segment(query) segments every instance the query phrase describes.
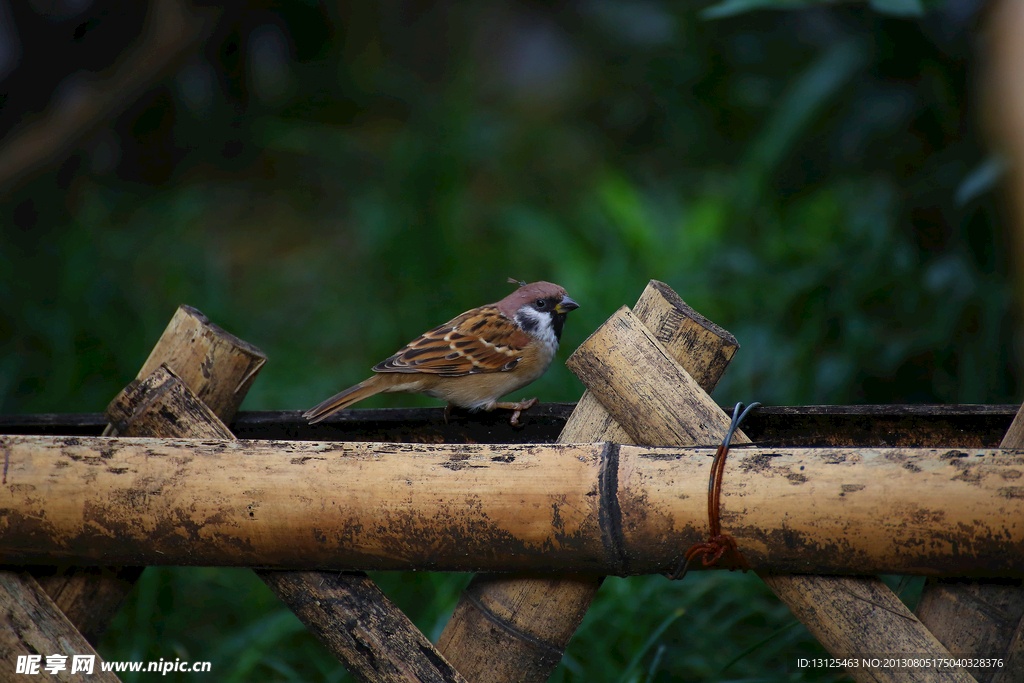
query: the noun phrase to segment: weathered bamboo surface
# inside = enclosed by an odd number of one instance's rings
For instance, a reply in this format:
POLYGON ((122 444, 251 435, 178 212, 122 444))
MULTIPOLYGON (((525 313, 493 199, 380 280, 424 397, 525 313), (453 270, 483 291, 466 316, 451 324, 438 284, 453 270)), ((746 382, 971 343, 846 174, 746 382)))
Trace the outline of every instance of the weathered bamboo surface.
MULTIPOLYGON (((930 579, 924 590, 916 611, 919 618, 948 650, 969 659, 993 657, 1004 660, 1004 667, 996 669, 976 667, 968 670, 979 683, 1005 683, 1024 680, 1024 587, 1021 580, 982 580, 957 577, 948 579, 930 579)), ((1001 448, 1019 448, 1024 446, 1024 406, 1018 412, 1000 444, 1001 448)))
POLYGON ((437 644, 438 649, 470 682, 515 681, 522 683, 547 680, 564 655, 566 647, 590 607, 592 597, 605 577, 593 574, 531 574, 477 574, 463 593, 437 644))
POLYGON ((115 674, 101 670, 102 659, 29 573, 0 570, 0 659, 5 665, 0 677, 4 680, 44 680, 65 683, 83 683, 87 682, 118 683, 119 679, 115 674), (18 656, 42 656, 35 674, 18 675, 15 670, 18 656), (92 674, 77 670, 73 675, 74 655, 94 657, 92 674), (51 674, 44 669, 49 655, 64 655, 63 669, 51 674))
MULTIPOLYGON (((729 428, 730 419, 710 398, 707 393, 673 357, 671 353, 627 306, 622 306, 568 358, 566 365, 578 376, 585 379, 589 391, 594 394, 610 417, 628 436, 629 442, 657 446, 719 442, 729 428)), ((750 443, 744 435, 735 443, 750 443)))
POLYGON ((138 380, 145 380, 163 364, 170 367, 196 395, 204 403, 224 422, 230 422, 268 357, 259 349, 229 333, 210 321, 202 312, 183 304, 178 309, 158 342, 137 375, 138 380))
POLYGON ((1004 665, 999 668, 967 667, 968 672, 980 683, 1005 683, 1024 680, 1024 655, 1019 644, 1024 630, 1024 590, 1020 579, 997 579, 975 580, 962 577, 931 581, 922 595, 916 611, 923 623, 950 652, 969 661, 990 658, 1001 659, 1004 665))
MULTIPOLYGON (((0 516, 0 563, 255 565, 303 568, 456 570, 532 570, 641 574, 671 570, 682 552, 706 532, 706 482, 713 449, 650 448, 607 444, 500 446, 185 440, 21 436, 0 438, 7 474, 0 516)), ((1024 576, 1024 455, 1020 451, 933 449, 736 449, 730 456, 723 491, 723 526, 735 537, 753 569, 803 573, 889 573, 1000 576, 1024 576)))
POLYGON ((234 435, 218 417, 167 364, 162 364, 147 377, 132 382, 108 405, 107 414, 110 424, 120 436, 182 438, 235 439, 234 435))
MULTIPOLYGON (((913 614, 884 583, 871 577, 808 576, 786 576, 784 589, 787 593, 800 591, 805 595, 804 599, 786 602, 794 614, 836 659, 853 659, 856 665, 847 668, 847 672, 856 682, 895 681, 901 683, 973 683, 974 679, 958 665, 950 666, 890 665, 893 660, 910 659, 926 660, 955 659, 927 629, 920 627, 913 614), (894 618, 917 626, 893 629, 894 618), (877 660, 879 667, 860 666, 866 660, 877 660), (886 649, 872 650, 880 644, 886 649)), ((766 582, 773 588, 771 577, 765 577, 766 582)))
POLYGON ((259 570, 258 575, 346 666, 349 672, 361 683, 466 683, 464 678, 441 656, 430 642, 364 573, 351 573, 259 570))

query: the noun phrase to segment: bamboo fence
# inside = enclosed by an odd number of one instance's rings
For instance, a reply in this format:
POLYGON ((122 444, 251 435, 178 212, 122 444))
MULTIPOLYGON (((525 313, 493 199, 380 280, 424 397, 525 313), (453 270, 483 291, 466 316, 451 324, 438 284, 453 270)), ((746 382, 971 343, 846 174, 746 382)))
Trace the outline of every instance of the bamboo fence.
MULTIPOLYGON (((691 310, 666 286, 653 280, 633 309, 621 308, 570 356, 568 364, 588 388, 578 404, 538 406, 524 430, 514 430, 499 416, 441 418, 440 410, 351 411, 311 428, 294 413, 236 414, 266 357, 187 306, 179 309, 141 370, 103 415, 0 417, 4 499, 0 513, 0 602, 8 628, 0 628, 0 664, 13 670, 18 654, 91 650, 145 566, 158 564, 250 566, 360 681, 546 681, 606 576, 673 572, 686 549, 707 535, 707 477, 715 447, 729 426, 729 416, 708 397, 739 347, 733 336, 691 310), (371 569, 477 571, 435 647, 361 571, 371 569)), ((836 657, 872 652, 935 658, 1001 655, 1003 668, 850 668, 854 681, 1011 681, 1023 678, 1021 578, 1024 574, 1024 460, 1016 406, 885 407, 765 408, 735 434, 722 489, 722 525, 736 540, 748 563, 836 657), (915 616, 875 577, 877 573, 923 574, 932 578, 915 616)))

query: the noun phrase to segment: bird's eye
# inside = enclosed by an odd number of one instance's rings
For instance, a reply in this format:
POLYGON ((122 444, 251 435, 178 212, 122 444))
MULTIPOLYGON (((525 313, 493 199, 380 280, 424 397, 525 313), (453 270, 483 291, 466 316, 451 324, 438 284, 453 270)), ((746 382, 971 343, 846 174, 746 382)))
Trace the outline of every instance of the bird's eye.
POLYGON ((535 305, 538 309, 542 309, 546 308, 548 302, 544 299, 539 299, 535 301, 535 305))

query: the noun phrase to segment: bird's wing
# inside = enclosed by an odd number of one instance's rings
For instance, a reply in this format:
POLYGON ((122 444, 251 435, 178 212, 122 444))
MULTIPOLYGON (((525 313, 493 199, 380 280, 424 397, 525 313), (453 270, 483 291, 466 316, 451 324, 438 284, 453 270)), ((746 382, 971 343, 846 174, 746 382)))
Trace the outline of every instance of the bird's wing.
POLYGON ((376 373, 426 373, 450 376, 509 371, 517 365, 530 339, 515 323, 491 306, 485 306, 464 313, 450 321, 422 335, 373 368, 376 373))

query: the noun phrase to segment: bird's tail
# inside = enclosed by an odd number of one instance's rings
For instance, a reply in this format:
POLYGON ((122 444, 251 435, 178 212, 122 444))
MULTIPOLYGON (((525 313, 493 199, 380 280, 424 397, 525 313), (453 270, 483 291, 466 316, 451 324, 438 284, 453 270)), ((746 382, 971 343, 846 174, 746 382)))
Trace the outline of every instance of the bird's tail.
POLYGON ((374 376, 335 395, 302 414, 312 426, 338 411, 385 390, 378 381, 378 376, 374 376))

